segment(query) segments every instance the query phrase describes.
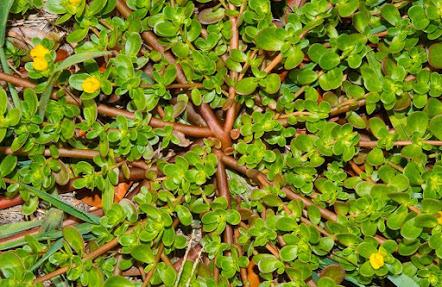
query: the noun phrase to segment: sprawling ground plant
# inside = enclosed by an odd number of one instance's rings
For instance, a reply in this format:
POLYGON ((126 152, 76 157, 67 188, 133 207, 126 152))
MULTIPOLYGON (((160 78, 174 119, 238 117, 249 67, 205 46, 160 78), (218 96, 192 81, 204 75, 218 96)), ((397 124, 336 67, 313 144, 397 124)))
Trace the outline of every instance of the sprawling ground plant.
POLYGON ((442 162, 441 157, 442 135, 442 0, 280 0, 169 0, 0 0, 0 154, 1 214, 10 213, 10 207, 21 205, 22 221, 4 224, 0 230, 0 287, 50 286, 295 286, 391 286, 412 287, 442 286, 442 162), (9 33, 35 13, 40 21, 50 20, 52 31, 63 31, 62 37, 39 33, 9 33), (73 193, 92 207, 85 209, 61 199, 61 193, 73 193))

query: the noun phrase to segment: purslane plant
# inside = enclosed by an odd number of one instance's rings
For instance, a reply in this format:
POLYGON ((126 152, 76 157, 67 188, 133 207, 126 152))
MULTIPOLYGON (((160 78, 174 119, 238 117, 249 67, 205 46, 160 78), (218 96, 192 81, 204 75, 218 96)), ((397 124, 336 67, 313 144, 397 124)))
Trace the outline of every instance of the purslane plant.
POLYGON ((442 2, 438 0, 401 1, 317 0, 142 1, 138 0, 63 0, 33 1, 9 0, 0 6, 0 41, 5 57, 0 75, 0 159, 1 213, 20 203, 25 221, 6 224, 0 233, 0 286, 277 286, 441 286, 442 232, 442 74, 442 2), (60 41, 34 38, 25 51, 6 36, 10 23, 38 10, 59 16, 54 24, 69 32, 60 41), (63 201, 60 195, 69 192, 95 207, 87 211, 63 201))

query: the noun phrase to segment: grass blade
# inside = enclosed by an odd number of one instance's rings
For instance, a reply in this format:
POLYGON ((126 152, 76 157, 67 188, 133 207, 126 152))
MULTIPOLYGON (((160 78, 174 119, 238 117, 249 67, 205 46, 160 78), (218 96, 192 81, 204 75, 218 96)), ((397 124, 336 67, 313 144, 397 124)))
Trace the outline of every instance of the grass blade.
MULTIPOLYGON (((8 65, 7 60, 5 54, 4 48, 6 32, 6 26, 9 13, 11 7, 14 1, 15 0, 1 0, 0 3, 0 60, 3 72, 7 74, 11 74, 11 71, 8 65)), ((13 100, 14 106, 20 110, 20 103, 17 91, 16 92, 15 87, 8 83, 9 90, 13 100)))
POLYGON ((11 8, 14 1, 15 0, 3 0, 1 1, 0 2, 0 47, 3 47, 5 43, 6 27, 6 25, 10 9, 11 8))
POLYGON ((52 76, 48 79, 46 88, 45 89, 40 98, 39 109, 39 116, 42 118, 44 118, 45 113, 50 97, 52 93, 53 87, 56 78, 57 79, 58 78, 58 74, 57 73, 56 77, 52 76))
POLYGON ((41 199, 51 204, 55 207, 79 219, 89 223, 95 224, 99 224, 99 217, 90 214, 62 201, 58 196, 47 193, 39 190, 35 188, 24 184, 20 184, 21 187, 31 192, 41 199))
POLYGON ((403 286, 412 287, 419 287, 419 284, 418 284, 410 277, 404 274, 400 274, 402 275, 394 276, 388 276, 388 279, 395 285, 399 287, 403 286))
POLYGON ((41 266, 47 259, 61 248, 63 247, 63 238, 60 238, 54 243, 40 259, 30 268, 31 272, 32 272, 41 266))
MULTIPOLYGON (((46 232, 32 236, 38 241, 49 240, 56 240, 62 237, 63 236, 62 231, 48 231, 50 232, 46 232)), ((19 238, 19 239, 11 241, 10 241, 0 244, 0 251, 7 250, 13 248, 19 247, 24 245, 27 243, 24 238, 19 238)), ((82 235, 86 234, 90 232, 92 228, 92 225, 88 223, 84 223, 82 224, 76 225, 76 227, 82 235)))
POLYGON ((37 227, 41 225, 43 221, 41 220, 33 220, 35 221, 30 221, 18 222, 2 225, 1 229, 0 230, 0 239, 5 238, 20 232, 26 230, 37 227))

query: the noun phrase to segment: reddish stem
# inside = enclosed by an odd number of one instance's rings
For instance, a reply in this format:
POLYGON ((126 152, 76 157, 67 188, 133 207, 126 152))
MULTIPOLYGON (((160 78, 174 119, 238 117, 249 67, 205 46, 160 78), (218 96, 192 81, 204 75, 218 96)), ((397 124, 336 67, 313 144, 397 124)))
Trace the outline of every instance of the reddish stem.
MULTIPOLYGON (((217 152, 218 157, 221 159, 226 166, 246 175, 247 176, 257 181, 264 186, 272 184, 266 180, 265 175, 255 170, 251 171, 247 168, 239 165, 235 159, 229 156, 225 155, 224 156, 221 152, 217 152)), ((302 201, 305 207, 315 205, 311 200, 295 193, 287 187, 283 187, 282 190, 286 195, 288 199, 294 200, 298 200, 302 201)), ((319 208, 320 212, 322 218, 335 222, 337 221, 337 215, 329 210, 321 207, 316 206, 319 208)), ((374 238, 381 244, 386 240, 384 237, 378 235, 374 238)))
MULTIPOLYGON (((236 116, 236 103, 235 99, 236 95, 235 87, 230 85, 229 89, 229 93, 228 102, 230 103, 230 107, 228 109, 226 114, 226 118, 224 126, 224 132, 229 133, 233 126, 236 116)), ((239 35, 238 31, 237 18, 233 16, 230 17, 231 27, 231 31, 232 35, 230 41, 230 52, 235 49, 238 49, 239 41, 239 35)), ((238 76, 237 72, 230 71, 230 79, 235 82, 238 76)), ((230 4, 229 7, 230 10, 235 10, 235 6, 232 4, 230 4)))
POLYGON ((20 196, 18 196, 11 198, 1 197, 0 200, 0 210, 23 204, 24 202, 21 198, 20 196))
POLYGON ((215 136, 221 143, 223 148, 227 153, 227 151, 231 150, 232 143, 229 134, 225 132, 223 128, 218 121, 217 117, 216 116, 213 111, 208 104, 205 104, 200 107, 201 114, 205 121, 207 122, 208 126, 215 136))
MULTIPOLYGON (((86 149, 82 150, 83 149, 76 149, 59 148, 58 147, 59 157, 64 158, 69 158, 88 159, 92 159, 100 155, 98 151, 86 149)), ((14 155, 27 155, 28 153, 20 150, 16 151, 14 151, 9 147, 0 147, 0 153, 14 155)), ((47 157, 52 155, 49 149, 45 149, 43 154, 47 157)))
POLYGON ((264 71, 267 73, 269 73, 282 61, 283 57, 281 53, 280 53, 265 67, 264 71))
MULTIPOLYGON (((175 130, 187 135, 197 137, 209 137, 214 135, 211 130, 205 127, 200 127, 189 125, 182 124, 178 123, 166 122, 156 118, 151 118, 149 125, 155 128, 161 128, 167 126, 172 126, 175 130)), ((111 117, 115 117, 119 115, 124 116, 130 119, 134 119, 134 113, 130 112, 129 111, 111 107, 103 104, 97 104, 97 111, 102 115, 111 117)), ((27 80, 23 79, 0 72, 0 80, 4 80, 14 85, 23 87, 28 88, 34 88, 37 86, 35 84, 27 80)), ((77 99, 69 95, 66 98, 67 102, 78 106, 82 103, 77 99)), ((58 99, 55 93, 52 96, 53 99, 58 99)))
MULTIPOLYGON (((230 207, 231 200, 230 196, 230 193, 228 185, 228 181, 225 167, 223 161, 219 159, 218 161, 216 173, 216 181, 218 193, 218 195, 225 198, 227 202, 228 206, 229 209, 230 207)), ((233 230, 231 226, 226 224, 226 228, 224 234, 224 242, 231 244, 233 243, 233 230)))

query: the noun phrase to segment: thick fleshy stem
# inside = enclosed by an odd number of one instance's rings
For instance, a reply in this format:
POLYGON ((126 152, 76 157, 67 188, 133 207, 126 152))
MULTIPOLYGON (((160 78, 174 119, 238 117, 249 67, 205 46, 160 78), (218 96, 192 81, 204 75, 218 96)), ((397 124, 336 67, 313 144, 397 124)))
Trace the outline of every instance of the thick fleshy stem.
MULTIPOLYGON (((226 166, 245 175, 251 179, 255 181, 264 186, 272 184, 267 180, 265 175, 255 170, 251 170, 244 166, 239 165, 237 161, 232 157, 225 155, 220 152, 217 152, 217 156, 221 159, 226 166)), ((311 200, 301 195, 295 193, 290 189, 284 186, 281 190, 285 193, 286 197, 291 200, 298 200, 302 202, 306 208, 307 207, 315 205, 311 200)), ((327 209, 317 206, 320 212, 322 218, 335 222, 337 221, 337 215, 331 211, 327 209)), ((378 243, 381 244, 387 239, 379 235, 376 235, 375 238, 378 243)))
POLYGON ((221 143, 223 149, 226 153, 230 153, 232 150, 232 144, 231 139, 229 134, 225 132, 222 126, 219 122, 218 119, 209 105, 205 104, 207 105, 202 105, 200 108, 201 114, 205 121, 207 122, 208 126, 215 136, 221 143))
MULTIPOLYGON (((226 133, 230 133, 234 123, 236 116, 236 102, 235 98, 236 94, 235 86, 229 86, 229 94, 228 101, 230 105, 226 113, 226 117, 224 126, 224 130, 226 133)), ((230 17, 231 27, 231 33, 232 33, 230 41, 230 54, 233 50, 238 49, 239 41, 239 34, 238 30, 237 19, 234 15, 230 17)), ((230 71, 230 79, 235 82, 238 76, 238 73, 234 71, 230 71)), ((234 10, 236 6, 230 4, 228 9, 234 10)))
MULTIPOLYGON (((210 106, 206 103, 202 103, 200 108, 203 117, 213 134, 223 145, 223 149, 227 152, 231 150, 231 142, 229 134, 224 132, 223 128, 218 121, 218 120, 210 106)), ((170 64, 176 65, 177 74, 176 79, 178 83, 183 84, 187 84, 188 82, 186 78, 180 65, 176 63, 175 57, 160 44, 156 36, 151 32, 147 31, 142 33, 143 40, 155 50, 161 53, 170 64)), ((131 14, 131 10, 127 6, 123 0, 117 0, 117 10, 121 13, 123 17, 127 18, 131 14)))
MULTIPOLYGON (((230 208, 231 199, 230 197, 230 193, 229 189, 227 176, 225 167, 223 161, 219 158, 218 161, 216 173, 216 181, 218 193, 218 195, 225 198, 227 202, 228 208, 230 208)), ((224 232, 224 242, 230 244, 234 243, 233 242, 233 230, 231 226, 226 224, 226 228, 224 232)))

